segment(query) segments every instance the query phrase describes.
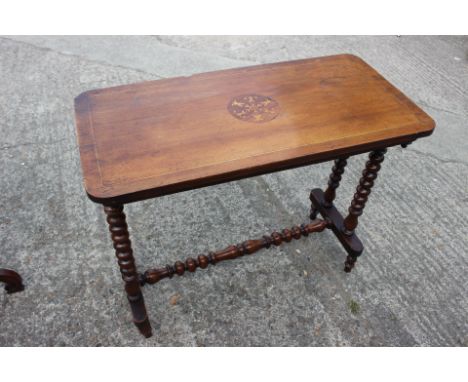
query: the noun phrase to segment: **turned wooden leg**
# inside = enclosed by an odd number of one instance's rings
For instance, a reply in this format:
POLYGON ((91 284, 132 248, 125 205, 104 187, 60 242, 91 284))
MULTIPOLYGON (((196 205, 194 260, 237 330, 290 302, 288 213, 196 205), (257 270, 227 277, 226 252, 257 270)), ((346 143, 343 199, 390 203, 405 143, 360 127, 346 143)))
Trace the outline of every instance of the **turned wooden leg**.
POLYGON ((147 314, 143 296, 141 291, 130 239, 125 216, 123 212, 123 205, 115 206, 103 206, 106 213, 113 244, 123 280, 124 280, 126 293, 130 304, 133 316, 133 321, 143 335, 148 338, 152 335, 152 329, 147 314))
MULTIPOLYGON (((332 172, 329 177, 328 186, 324 194, 324 207, 330 208, 335 198, 336 194, 336 190, 339 186, 340 181, 345 169, 347 162, 347 156, 346 158, 336 159, 332 168, 332 172)), ((312 220, 317 217, 318 211, 312 202, 310 216, 312 220)), ((311 198, 313 197, 311 194, 311 198)))
MULTIPOLYGON (((362 174, 359 184, 357 188, 350 206, 348 210, 349 214, 343 221, 344 230, 344 234, 348 236, 352 236, 358 224, 358 217, 362 214, 369 195, 374 184, 374 182, 381 167, 381 163, 383 162, 386 149, 372 151, 369 155, 369 159, 366 163, 366 167, 362 174)), ((356 256, 348 255, 345 265, 345 271, 350 272, 354 266, 357 258, 356 256)))
POLYGON ((335 160, 330 177, 329 176, 328 186, 324 193, 324 202, 325 200, 324 207, 330 208, 336 196, 336 190, 339 186, 342 176, 345 170, 345 166, 347 165, 347 158, 343 158, 335 160))
POLYGON ((16 272, 12 270, 0 268, 0 282, 6 283, 5 284, 5 289, 9 294, 21 291, 25 290, 24 289, 21 276, 16 272))

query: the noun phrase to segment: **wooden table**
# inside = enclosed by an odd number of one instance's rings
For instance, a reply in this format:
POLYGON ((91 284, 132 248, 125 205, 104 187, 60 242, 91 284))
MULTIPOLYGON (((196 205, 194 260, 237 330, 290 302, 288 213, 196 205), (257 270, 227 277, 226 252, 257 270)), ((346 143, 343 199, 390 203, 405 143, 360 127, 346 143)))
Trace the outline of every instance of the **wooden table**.
POLYGON ((396 145, 406 146, 417 138, 430 135, 435 127, 434 121, 410 100, 361 59, 350 54, 325 57, 263 65, 147 82, 85 92, 75 99, 76 123, 85 187, 90 200, 103 204, 135 324, 146 338, 152 335, 140 286, 206 267, 224 260, 235 258, 328 229, 332 230, 348 254, 344 271, 350 272, 364 248, 354 232, 388 147, 396 145), (137 272, 123 208, 127 203, 329 160, 335 160, 326 191, 315 189, 311 191, 311 222, 237 245, 141 273, 137 272), (334 205, 335 193, 349 157, 363 152, 371 152, 347 215, 344 219, 334 205), (315 219, 319 213, 324 219, 315 219))

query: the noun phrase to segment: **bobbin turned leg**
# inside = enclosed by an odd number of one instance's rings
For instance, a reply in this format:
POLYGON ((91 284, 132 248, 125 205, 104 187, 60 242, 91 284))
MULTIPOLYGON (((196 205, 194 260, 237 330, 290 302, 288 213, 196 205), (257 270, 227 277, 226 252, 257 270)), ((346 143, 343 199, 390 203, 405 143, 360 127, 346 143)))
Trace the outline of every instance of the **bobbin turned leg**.
MULTIPOLYGON (((330 175, 327 188, 324 193, 324 207, 329 208, 331 207, 336 195, 336 190, 339 186, 341 179, 342 174, 344 173, 347 162, 347 156, 346 158, 336 159, 330 175)), ((314 220, 316 218, 319 211, 312 202, 311 206, 310 219, 314 220)), ((313 196, 311 195, 310 197, 312 201, 313 196)))
POLYGON ((330 208, 336 196, 336 190, 339 186, 342 176, 345 170, 345 166, 347 165, 347 156, 346 158, 336 159, 333 166, 331 175, 330 175, 327 188, 324 193, 324 202, 325 200, 324 207, 330 208))
POLYGON ((133 320, 135 324, 143 335, 148 338, 152 335, 152 329, 147 314, 143 296, 141 291, 130 239, 125 216, 123 212, 123 205, 117 205, 113 206, 103 206, 106 213, 113 244, 123 280, 124 280, 126 293, 132 310, 133 320))
MULTIPOLYGON (((362 174, 359 184, 357 188, 350 206, 348 210, 350 212, 343 222, 343 231, 346 236, 353 236, 358 223, 358 218, 362 213, 369 195, 373 186, 379 170, 384 159, 384 154, 386 153, 386 149, 372 151, 369 155, 369 159, 366 163, 366 167, 362 174)), ((345 272, 350 272, 354 266, 358 256, 356 256, 349 254, 345 263, 345 272)))

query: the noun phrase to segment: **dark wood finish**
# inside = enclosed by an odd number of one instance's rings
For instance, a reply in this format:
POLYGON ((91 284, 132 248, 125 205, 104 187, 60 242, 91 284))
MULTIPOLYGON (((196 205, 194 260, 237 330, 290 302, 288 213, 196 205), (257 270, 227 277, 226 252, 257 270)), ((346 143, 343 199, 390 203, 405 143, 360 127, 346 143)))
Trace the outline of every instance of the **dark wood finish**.
POLYGON ((6 283, 5 284, 5 289, 9 294, 21 291, 25 290, 24 289, 24 287, 21 276, 16 272, 12 270, 1 268, 0 269, 0 282, 6 283))
POLYGON ((140 281, 143 286, 145 283, 152 284, 156 283, 165 278, 172 278, 174 274, 181 276, 187 271, 191 272, 195 272, 198 267, 204 269, 210 264, 214 265, 221 261, 234 259, 248 254, 252 254, 264 248, 268 248, 272 245, 279 246, 284 242, 288 243, 293 239, 299 239, 303 236, 307 236, 311 233, 316 232, 320 232, 329 226, 329 222, 319 219, 307 224, 303 224, 299 226, 295 226, 290 229, 285 229, 280 232, 274 232, 268 236, 264 235, 262 239, 253 240, 249 240, 237 245, 233 245, 216 252, 211 252, 206 255, 200 255, 196 258, 188 258, 185 262, 177 261, 173 266, 169 265, 160 268, 147 270, 143 275, 140 275, 140 281))
POLYGON ((313 205, 318 211, 324 219, 331 222, 330 227, 348 254, 356 258, 363 252, 363 246, 356 234, 346 235, 344 233, 343 217, 336 208, 333 203, 329 206, 325 206, 324 192, 320 189, 313 189, 310 194, 310 199, 313 205))
POLYGON ((358 217, 362 214, 375 180, 381 167, 381 163, 383 162, 386 149, 373 151, 369 155, 369 160, 366 162, 366 166, 359 183, 348 211, 350 212, 343 222, 344 226, 344 231, 346 235, 352 235, 358 224, 358 217))
POLYGON ((86 190, 92 200, 102 203, 125 203, 223 182, 338 158, 409 142, 419 137, 430 135, 434 127, 433 120, 360 58, 350 55, 333 56, 241 68, 91 91, 82 94, 75 99, 77 131, 86 190))
POLYGON ((324 202, 325 200, 324 206, 330 208, 336 196, 336 190, 339 186, 340 181, 345 169, 345 167, 347 164, 347 158, 336 159, 329 179, 328 186, 324 193, 324 202))
POLYGON ((152 333, 151 326, 147 314, 143 296, 141 291, 130 239, 126 222, 126 218, 121 204, 117 206, 105 206, 104 209, 107 216, 107 220, 120 270, 124 282, 128 300, 130 304, 133 316, 133 321, 140 331, 146 338, 151 337, 152 333))
MULTIPOLYGON (((347 163, 347 158, 341 158, 335 160, 332 168, 332 172, 329 178, 328 187, 324 194, 324 207, 331 207, 334 200, 336 196, 336 190, 339 186, 340 181, 346 165, 347 163)), ((318 209, 314 207, 314 204, 312 203, 309 217, 313 220, 317 217, 318 209)))
POLYGON ((348 255, 346 259, 345 264, 344 270, 346 273, 350 273, 354 267, 357 260, 357 256, 349 255, 348 255))

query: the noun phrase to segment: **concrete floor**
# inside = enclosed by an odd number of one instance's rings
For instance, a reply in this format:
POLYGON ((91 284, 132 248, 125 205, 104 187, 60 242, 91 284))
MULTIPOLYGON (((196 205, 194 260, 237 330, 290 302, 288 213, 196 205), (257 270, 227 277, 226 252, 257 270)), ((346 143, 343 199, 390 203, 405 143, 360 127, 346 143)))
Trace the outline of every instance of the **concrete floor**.
MULTIPOLYGON (((438 346, 468 346, 468 124, 468 37, 397 37, 0 37, 0 188, 0 215, 1 265, 18 270, 24 278, 26 291, 10 295, 0 290, 0 345, 169 346, 333 346, 337 345, 438 346), (345 254, 331 231, 182 277, 144 288, 144 292, 155 335, 147 341, 134 329, 100 206, 89 201, 84 193, 74 129, 73 98, 83 90, 247 65, 333 54, 347 52, 361 56, 429 113, 438 123, 434 134, 404 149, 391 148, 358 229, 366 249, 352 274, 342 272, 345 254)), ((325 185, 331 165, 326 163, 160 198, 128 206, 129 223, 140 270, 238 242, 307 220, 309 188, 325 185)), ((360 155, 351 160, 339 191, 337 205, 345 212, 366 157, 360 155)))

